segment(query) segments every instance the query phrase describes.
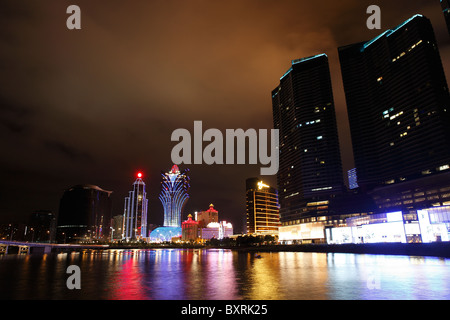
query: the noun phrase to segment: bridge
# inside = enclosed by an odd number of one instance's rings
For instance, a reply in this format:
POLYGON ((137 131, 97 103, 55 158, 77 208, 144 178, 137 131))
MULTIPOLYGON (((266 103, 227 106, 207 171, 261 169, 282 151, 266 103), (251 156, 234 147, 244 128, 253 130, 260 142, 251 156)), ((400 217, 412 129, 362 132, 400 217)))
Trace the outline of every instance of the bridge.
POLYGON ((28 242, 14 241, 0 240, 0 254, 8 254, 9 249, 11 246, 18 247, 18 254, 44 253, 58 252, 63 251, 74 251, 92 249, 97 250, 108 249, 109 245, 78 244, 60 244, 46 243, 28 242))

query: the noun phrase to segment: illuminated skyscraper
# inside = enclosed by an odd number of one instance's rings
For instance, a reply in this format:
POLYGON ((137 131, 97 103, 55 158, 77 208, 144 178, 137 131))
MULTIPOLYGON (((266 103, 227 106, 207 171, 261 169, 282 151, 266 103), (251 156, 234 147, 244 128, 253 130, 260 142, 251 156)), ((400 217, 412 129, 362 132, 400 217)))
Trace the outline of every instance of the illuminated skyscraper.
POLYGON ((450 34, 450 0, 440 0, 443 12, 446 22, 449 34, 450 34))
POLYGON ((448 170, 450 163, 450 102, 448 88, 439 52, 431 23, 427 18, 421 15, 416 15, 392 30, 388 30, 370 41, 351 45, 339 48, 339 53, 351 132, 355 162, 358 175, 358 185, 365 190, 370 190, 377 187, 399 183, 448 170))
POLYGON ((280 217, 282 224, 305 218, 316 217, 317 211, 312 210, 314 206, 307 204, 326 201, 343 191, 344 185, 338 135, 330 73, 327 54, 321 54, 316 56, 293 60, 291 67, 281 78, 279 86, 272 91, 272 99, 274 128, 279 129, 280 145, 280 163, 277 178, 280 208, 280 217))
POLYGON ((278 195, 277 190, 264 183, 264 182, 257 178, 251 178, 246 180, 246 201, 247 223, 247 233, 260 235, 269 234, 277 234, 280 226, 278 195))
POLYGON ((189 182, 189 178, 187 174, 187 169, 182 172, 181 173, 177 165, 173 165, 172 169, 166 173, 162 172, 161 191, 159 198, 164 208, 164 227, 181 227, 181 217, 182 211, 189 197, 188 192, 190 187, 189 182))
POLYGON ((147 218, 148 200, 146 196, 145 184, 142 179, 142 173, 138 172, 137 178, 133 184, 133 190, 129 192, 129 196, 125 198, 123 225, 123 239, 128 240, 137 240, 148 237, 147 232, 147 218))

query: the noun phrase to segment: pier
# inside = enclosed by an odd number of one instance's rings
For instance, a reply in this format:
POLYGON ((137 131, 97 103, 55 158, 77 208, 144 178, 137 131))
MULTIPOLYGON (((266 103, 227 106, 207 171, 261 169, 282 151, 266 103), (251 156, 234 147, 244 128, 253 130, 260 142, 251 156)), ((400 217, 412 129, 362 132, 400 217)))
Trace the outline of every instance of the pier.
POLYGON ((0 254, 6 254, 10 253, 11 246, 12 247, 16 248, 18 254, 31 254, 35 253, 40 254, 45 254, 55 252, 59 252, 74 251, 92 249, 101 250, 109 248, 109 245, 78 244, 62 244, 44 243, 30 242, 12 241, 0 240, 0 254))

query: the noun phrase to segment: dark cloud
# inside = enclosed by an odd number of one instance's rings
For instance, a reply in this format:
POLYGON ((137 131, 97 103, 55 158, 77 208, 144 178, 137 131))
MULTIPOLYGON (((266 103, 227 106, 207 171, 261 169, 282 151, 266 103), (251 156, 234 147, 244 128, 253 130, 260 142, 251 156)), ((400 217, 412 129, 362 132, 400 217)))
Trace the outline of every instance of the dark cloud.
POLYGON ((72 161, 77 161, 84 162, 86 166, 87 165, 92 165, 93 160, 92 156, 91 156, 85 152, 81 152, 75 148, 72 147, 67 145, 66 143, 58 141, 45 141, 44 143, 45 147, 46 147, 51 150, 60 153, 65 157, 66 157, 72 161))
MULTIPOLYGON (((439 41, 444 63, 448 71, 448 36, 438 1, 382 1, 350 0, 317 2, 293 0, 271 1, 267 0, 227 1, 192 0, 77 1, 82 13, 82 30, 70 31, 66 28, 66 9, 70 1, 48 1, 44 2, 3 0, 0 4, 0 125, 1 172, 5 179, 0 180, 0 190, 19 190, 18 176, 28 187, 27 201, 23 201, 23 193, 8 191, 8 197, 0 198, 0 217, 10 213, 25 215, 35 209, 56 209, 63 189, 79 183, 92 183, 113 191, 115 199, 114 214, 120 214, 124 196, 131 187, 136 169, 145 170, 150 194, 150 221, 159 221, 163 211, 158 199, 160 170, 170 170, 171 132, 180 127, 192 130, 194 120, 202 120, 205 128, 270 128, 272 124, 270 91, 279 84, 279 77, 289 68, 290 60, 325 52, 329 55, 345 171, 352 166, 352 152, 336 47, 370 39, 417 13, 422 13, 431 18, 439 41), (366 25, 366 7, 377 3, 382 9, 382 30, 367 30, 366 25)), ((245 179, 259 174, 259 166, 191 166, 191 196, 186 209, 192 211, 204 209, 213 201, 223 217, 239 225, 245 212, 244 191, 245 179)))

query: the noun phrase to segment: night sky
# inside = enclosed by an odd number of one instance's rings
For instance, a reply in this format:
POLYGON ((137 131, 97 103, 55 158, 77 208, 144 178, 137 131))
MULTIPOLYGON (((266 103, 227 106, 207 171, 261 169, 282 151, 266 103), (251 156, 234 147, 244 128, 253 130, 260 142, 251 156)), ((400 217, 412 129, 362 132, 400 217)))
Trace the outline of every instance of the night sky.
MULTIPOLYGON (((22 222, 35 210, 51 210, 57 214, 60 199, 65 189, 77 184, 93 184, 113 192, 113 215, 123 214, 124 198, 131 188, 138 170, 143 170, 149 201, 149 223, 163 224, 163 208, 158 198, 161 172, 171 169, 171 132, 180 127, 193 132, 193 120, 203 120, 203 129, 269 129, 273 127, 272 120, 271 90, 279 84, 279 78, 289 69, 291 60, 322 53, 329 56, 344 172, 353 167, 351 145, 337 47, 369 40, 420 12, 432 20, 447 76, 450 71, 450 40, 438 0, 363 1, 359 0, 286 1, 250 0, 163 0, 121 1, 105 0, 73 1, 51 0, 43 1, 1 0, 0 8, 0 222, 22 222), (380 5, 382 12, 382 30, 368 30, 366 8, 372 4, 380 5), (67 6, 75 4, 81 8, 81 30, 67 30, 67 6)), ((233 222, 236 233, 241 231, 245 214, 245 179, 259 175, 259 165, 180 165, 181 169, 189 168, 191 180, 190 199, 186 206, 183 221, 189 213, 206 209, 211 202, 219 212, 219 219, 233 222)), ((265 179, 273 185, 277 184, 273 176, 265 179)))

